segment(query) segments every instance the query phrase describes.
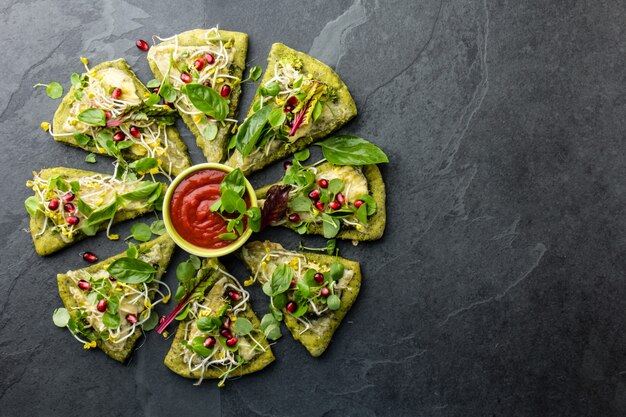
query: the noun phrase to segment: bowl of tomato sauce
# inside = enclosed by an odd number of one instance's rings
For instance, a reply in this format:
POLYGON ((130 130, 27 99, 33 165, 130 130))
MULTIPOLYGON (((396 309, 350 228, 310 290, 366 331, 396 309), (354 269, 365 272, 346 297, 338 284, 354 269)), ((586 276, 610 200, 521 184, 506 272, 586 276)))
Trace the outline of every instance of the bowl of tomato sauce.
MULTIPOLYGON (((228 233, 228 221, 219 213, 211 210, 211 206, 220 198, 220 185, 225 176, 233 171, 232 167, 216 163, 205 163, 192 166, 179 174, 167 189, 164 199, 163 208, 163 219, 167 231, 177 245, 189 253, 203 257, 219 257, 231 253, 239 248, 248 240, 252 233, 250 227, 246 227, 236 240, 226 240, 219 237, 228 233)), ((245 188, 244 199, 248 208, 259 207, 254 190, 248 180, 244 178, 245 188)))

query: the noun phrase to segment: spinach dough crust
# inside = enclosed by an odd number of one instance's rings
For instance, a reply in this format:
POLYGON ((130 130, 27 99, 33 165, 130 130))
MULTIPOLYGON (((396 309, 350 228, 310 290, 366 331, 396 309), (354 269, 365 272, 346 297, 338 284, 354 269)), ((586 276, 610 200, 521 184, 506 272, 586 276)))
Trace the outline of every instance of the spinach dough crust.
MULTIPOLYGON (((257 153, 243 158, 240 152, 235 149, 226 164, 233 167, 240 167, 245 174, 249 174, 302 149, 314 142, 325 137, 342 126, 357 115, 357 109, 346 85, 331 67, 308 55, 290 48, 281 43, 273 43, 267 60, 268 64, 261 85, 275 76, 275 64, 285 59, 296 59, 302 61, 302 71, 334 89, 337 97, 336 101, 327 101, 321 114, 317 120, 309 125, 301 127, 293 137, 298 139, 291 143, 285 143, 281 141, 274 141, 267 155, 257 153)), ((253 103, 260 98, 256 93, 253 103)), ((248 114, 249 117, 253 112, 251 107, 248 114)))
MULTIPOLYGON (((226 157, 226 147, 231 136, 234 122, 227 122, 223 125, 218 125, 218 132, 216 138, 210 141, 206 140, 193 120, 193 116, 180 112, 181 117, 196 139, 196 143, 202 150, 208 162, 223 162, 226 157)), ((232 63, 232 75, 242 79, 247 57, 248 37, 246 33, 219 30, 219 36, 233 40, 235 50, 232 63)), ((178 46, 198 46, 206 44, 205 35, 207 29, 195 29, 178 34, 178 46)), ((155 55, 169 45, 175 45, 175 39, 165 41, 151 47, 147 57, 150 68, 157 80, 162 81, 164 76, 155 61, 155 55)), ((231 88, 228 118, 236 118, 238 104, 241 93, 241 84, 231 88)))
MULTIPOLYGON (((138 96, 142 98, 144 94, 148 94, 149 90, 142 84, 125 60, 122 58, 117 60, 103 62, 93 67, 90 71, 90 73, 96 74, 100 71, 110 68, 119 69, 128 75, 132 81, 137 91, 138 96)), ((168 140, 175 145, 176 151, 173 160, 184 160, 180 169, 172 168, 172 174, 176 175, 192 165, 187 151, 187 147, 174 126, 165 126, 168 140)), ((53 132, 62 132, 64 124, 69 117, 71 107, 75 99, 74 94, 76 90, 73 85, 65 96, 55 113, 53 120, 53 132)), ((108 155, 105 149, 99 148, 94 145, 80 145, 72 135, 65 135, 61 136, 54 136, 54 141, 82 149, 89 152, 104 155, 108 155)), ((123 149, 122 156, 128 160, 136 160, 144 157, 131 152, 129 149, 123 149)), ((164 167, 169 164, 171 154, 166 157, 162 156, 157 158, 163 161, 164 167)), ((160 139, 164 140, 163 135, 160 139)))
MULTIPOLYGON (((72 239, 68 242, 64 241, 59 233, 48 229, 41 236, 36 236, 43 227, 45 218, 39 211, 36 215, 30 218, 30 232, 32 236, 36 252, 41 256, 45 256, 53 253, 67 246, 69 246, 85 238, 84 234, 78 231, 72 239)), ((42 179, 49 179, 56 176, 59 176, 66 180, 78 179, 87 176, 97 175, 110 176, 101 173, 70 168, 60 167, 41 170, 39 174, 42 179)), ((138 209, 128 210, 122 207, 118 209, 113 219, 114 224, 137 217, 151 210, 153 207, 143 207, 138 209)), ((100 226, 99 230, 104 230, 107 226, 107 221, 100 226)), ((167 187, 164 183, 161 187, 164 194, 167 187)))
MULTIPOLYGON (((358 241, 371 241, 379 239, 383 236, 386 223, 386 198, 385 185, 379 168, 375 165, 367 165, 362 167, 363 173, 367 180, 370 194, 375 201, 377 206, 377 210, 368 220, 368 226, 366 230, 360 231, 354 228, 347 228, 343 224, 336 237, 342 239, 358 241)), ((323 235, 323 226, 320 224, 311 224, 308 229, 308 234, 323 235)), ((272 184, 256 190, 257 199, 265 199, 268 191, 272 184)), ((284 223, 284 227, 292 228, 289 223, 284 223)))
MULTIPOLYGON (((186 378, 195 379, 199 379, 201 375, 201 370, 194 371, 190 371, 187 364, 182 360, 183 354, 187 348, 181 344, 185 334, 185 324, 192 319, 187 318, 180 322, 170 349, 165 357, 164 364, 171 370, 177 374, 186 378)), ((273 362, 275 358, 267 341, 261 332, 261 336, 257 339, 266 350, 265 352, 261 353, 250 361, 233 371, 229 378, 240 376, 256 372, 261 370, 273 362)), ((260 328, 260 322, 248 302, 246 309, 240 316, 248 319, 255 328, 260 328)), ((218 368, 210 367, 204 371, 203 379, 219 379, 224 371, 218 368)), ((210 291, 214 284, 221 278, 219 273, 213 273, 211 277, 207 278, 210 282, 205 292, 205 297, 210 291)))
MULTIPOLYGON (((141 252, 149 251, 154 245, 161 244, 161 257, 159 261, 159 266, 156 274, 155 279, 159 280, 166 271, 168 265, 175 246, 173 241, 167 233, 153 240, 139 245, 138 248, 141 252)), ((134 333, 125 341, 123 349, 119 351, 112 351, 100 340, 97 341, 97 347, 110 357, 120 362, 125 362, 132 353, 135 343, 142 334, 141 330, 136 329, 134 333)), ((74 284, 68 274, 58 274, 57 279, 59 294, 67 311, 72 315, 72 308, 79 306, 75 299, 71 296, 70 286, 74 284)), ((107 259, 97 264, 81 269, 93 274, 106 268, 117 259, 127 256, 125 252, 107 259)), ((152 283, 148 285, 153 288, 156 283, 152 283)))

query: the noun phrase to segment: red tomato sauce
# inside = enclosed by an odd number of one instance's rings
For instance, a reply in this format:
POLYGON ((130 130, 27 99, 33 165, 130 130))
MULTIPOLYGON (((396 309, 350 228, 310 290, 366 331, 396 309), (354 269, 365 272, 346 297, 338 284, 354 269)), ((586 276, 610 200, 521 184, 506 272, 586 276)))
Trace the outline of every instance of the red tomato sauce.
POLYGON ((170 205, 170 215, 173 226, 183 239, 199 247, 210 249, 218 249, 229 245, 234 242, 224 240, 218 237, 221 233, 227 233, 227 224, 219 214, 210 210, 211 205, 220 198, 220 183, 227 173, 219 170, 207 169, 193 173, 179 183, 173 193, 170 205))

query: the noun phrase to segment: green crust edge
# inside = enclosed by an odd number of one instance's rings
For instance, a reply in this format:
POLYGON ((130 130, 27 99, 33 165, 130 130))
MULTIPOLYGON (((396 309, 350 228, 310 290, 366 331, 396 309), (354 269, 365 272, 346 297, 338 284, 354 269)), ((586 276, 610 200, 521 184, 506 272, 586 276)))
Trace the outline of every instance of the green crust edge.
MULTIPOLYGON (((265 73, 260 83, 263 84, 274 76, 274 64, 281 59, 292 57, 299 59, 303 64, 303 72, 310 74, 315 78, 332 87, 336 90, 337 102, 328 102, 320 116, 314 124, 300 128, 295 136, 300 138, 290 144, 277 143, 271 150, 267 156, 257 160, 248 156, 243 161, 239 151, 235 149, 226 164, 235 167, 240 167, 245 174, 249 174, 285 157, 305 148, 312 143, 331 134, 357 115, 356 105, 346 85, 332 68, 320 61, 302 52, 296 51, 281 43, 274 43, 271 48, 265 73)), ((258 100, 258 91, 254 98, 253 103, 258 100)), ((252 107, 247 114, 252 114, 252 107)))
MULTIPOLYGON (((362 280, 362 274, 358 262, 339 257, 336 260, 346 268, 354 271, 354 275, 350 281, 350 287, 342 291, 340 308, 333 313, 329 313, 331 320, 329 327, 322 335, 311 332, 299 333, 306 327, 284 309, 283 310, 285 324, 291 333, 293 338, 301 343, 314 358, 322 355, 329 345, 335 332, 346 315, 356 300, 359 293, 362 280)), ((335 256, 302 252, 293 252, 304 255, 307 260, 322 265, 329 266, 335 261, 335 256)), ((240 254, 241 257, 249 270, 254 273, 258 265, 252 265, 240 254)), ((247 243, 246 247, 264 245, 259 241, 247 243)), ((316 324, 312 321, 311 325, 312 327, 316 324)))
MULTIPOLYGON (((80 232, 77 232, 70 242, 66 242, 61 238, 59 234, 48 229, 40 236, 34 236, 43 228, 45 216, 38 214, 30 218, 30 230, 36 252, 41 256, 46 256, 73 244, 87 237, 80 232)), ((98 175, 109 176, 98 172, 82 170, 72 168, 59 167, 40 170, 39 175, 44 179, 48 179, 55 176, 60 176, 66 179, 80 178, 86 176, 98 175)), ((139 209, 129 210, 123 208, 118 210, 115 215, 113 220, 113 224, 132 219, 152 210, 151 206, 139 209)), ((108 223, 103 223, 99 229, 100 231, 107 228, 108 223)), ((162 192, 163 194, 168 186, 162 183, 162 192)))
MULTIPOLYGON (((172 344, 164 360, 164 364, 173 372, 185 378, 196 379, 200 379, 200 371, 189 372, 187 364, 181 360, 182 354, 187 348, 181 344, 185 331, 184 329, 188 319, 180 321, 172 344)), ((252 361, 245 364, 233 372, 229 378, 241 376, 259 371, 263 369, 275 360, 274 355, 268 342, 265 337, 261 332, 256 332, 255 337, 266 350, 266 351, 255 357, 252 361)), ((248 301, 248 305, 246 309, 243 313, 243 317, 248 318, 255 328, 260 328, 260 321, 254 312, 251 307, 250 301, 248 301)), ((210 368, 204 372, 203 379, 219 379, 224 370, 214 368, 210 368)), ((211 289, 217 280, 218 275, 214 274, 210 279, 212 281, 205 291, 205 296, 211 289)))
MULTIPOLYGON (((227 122, 222 126, 218 126, 218 133, 215 139, 211 141, 207 141, 197 127, 193 120, 192 116, 179 112, 180 116, 196 139, 196 144, 202 151, 208 162, 223 162, 226 157, 226 147, 232 134, 231 132, 234 126, 234 122, 227 122)), ((234 71, 233 75, 243 79, 243 74, 246 62, 248 43, 248 35, 244 33, 231 31, 219 30, 219 34, 224 37, 228 37, 233 39, 236 50, 233 56, 234 71)), ((178 42, 179 46, 194 46, 198 45, 197 36, 205 33, 207 29, 196 29, 184 32, 178 35, 178 42)), ((242 91, 240 83, 231 89, 228 118, 236 118, 240 96, 242 91)), ((160 46, 164 45, 173 44, 175 40, 168 40, 151 47, 150 51, 147 58, 149 66, 156 79, 162 82, 163 75, 152 58, 153 50, 156 52, 160 46)))
MULTIPOLYGON (((123 71, 127 73, 133 81, 140 97, 145 93, 149 93, 149 91, 138 78, 124 59, 122 58, 114 61, 109 61, 103 62, 93 67, 89 72, 97 72, 104 69, 111 68, 115 68, 123 71)), ((76 89, 72 86, 69 91, 64 97, 54 115, 53 122, 53 132, 61 131, 62 127, 69 116, 72 103, 75 101, 74 94, 76 89)), ((174 126, 166 126, 168 138, 180 151, 185 163, 180 169, 172 168, 172 174, 177 175, 185 169, 191 166, 191 162, 186 145, 180 136, 177 130, 174 126)), ((104 149, 99 149, 93 145, 81 145, 75 140, 73 136, 68 135, 66 136, 55 136, 54 140, 59 143, 82 149, 96 154, 109 156, 104 149)), ((123 149, 122 153, 123 159, 132 160, 142 159, 142 156, 136 155, 123 149)), ((156 158, 162 160, 164 165, 169 164, 169 155, 167 159, 156 158)))
MULTIPOLYGON (((160 279, 165 272, 171 258, 175 245, 169 235, 165 234, 151 241, 139 245, 139 250, 146 251, 156 244, 161 244, 163 248, 158 270, 155 279, 160 279)), ((123 350, 117 351, 111 351, 99 339, 96 346, 103 351, 108 356, 121 363, 125 362, 132 353, 136 342, 143 333, 140 329, 136 329, 134 333, 125 341, 123 350)), ((72 307, 77 307, 78 304, 71 294, 70 289, 72 281, 68 274, 57 274, 58 291, 61 298, 66 309, 71 312, 72 307)), ((82 269, 92 274, 107 267, 114 261, 127 255, 123 252, 96 264, 82 269)), ((149 284, 154 288, 154 283, 149 284)))
MULTIPOLYGON (((386 198, 385 185, 379 168, 375 165, 367 165, 362 167, 363 173, 367 180, 370 194, 377 204, 377 210, 368 220, 368 231, 359 231, 353 228, 342 228, 339 232, 336 237, 340 239, 359 241, 371 241, 379 239, 383 236, 386 224, 386 198)), ((323 235, 323 226, 320 224, 312 224, 309 228, 307 234, 323 235)), ((271 184, 255 190, 257 199, 264 199, 270 187, 276 184, 271 184)), ((293 229, 288 223, 281 226, 293 229)))

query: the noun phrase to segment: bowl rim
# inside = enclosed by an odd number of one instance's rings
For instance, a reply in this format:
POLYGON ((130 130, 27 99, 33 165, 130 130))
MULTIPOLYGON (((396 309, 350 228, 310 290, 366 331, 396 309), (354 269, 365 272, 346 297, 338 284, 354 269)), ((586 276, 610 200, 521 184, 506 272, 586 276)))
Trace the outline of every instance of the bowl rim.
MULTIPOLYGON (((169 235, 180 248, 193 255, 204 257, 220 257, 232 253, 241 247, 249 239, 252 234, 251 228, 247 227, 241 237, 226 247, 215 249, 210 249, 197 246, 185 240, 175 229, 171 221, 170 204, 174 191, 181 182, 193 173, 208 169, 220 170, 229 173, 237 168, 218 163, 208 162, 191 166, 177 175, 168 187, 164 196, 162 214, 165 227, 169 235)), ((248 194, 250 198, 250 207, 258 207, 258 203, 254 189, 244 175, 244 183, 248 194)))

